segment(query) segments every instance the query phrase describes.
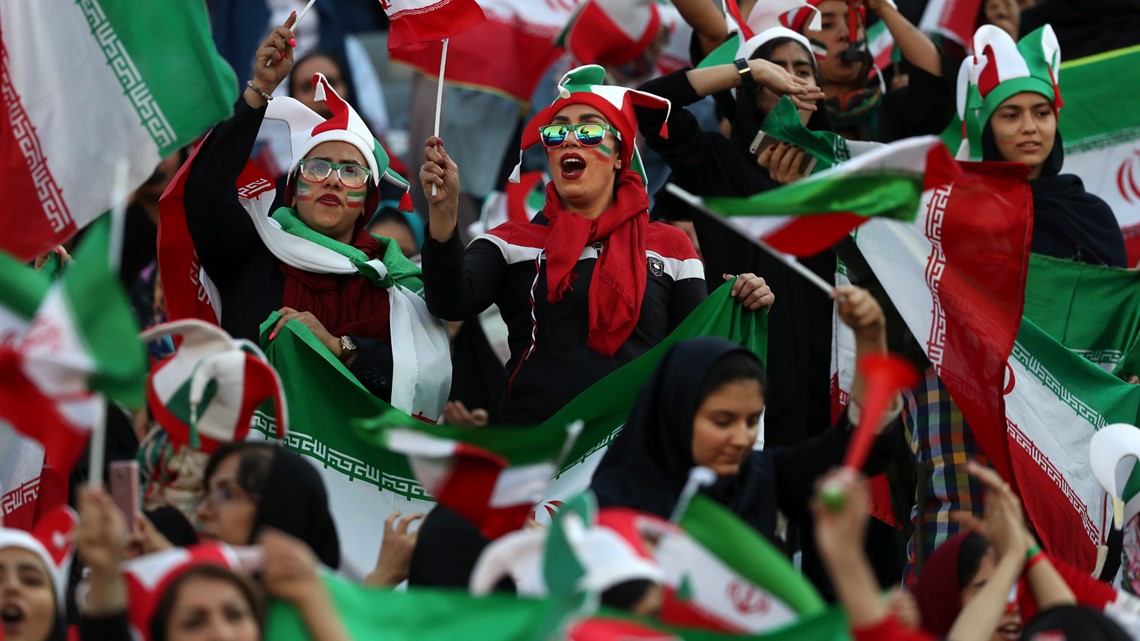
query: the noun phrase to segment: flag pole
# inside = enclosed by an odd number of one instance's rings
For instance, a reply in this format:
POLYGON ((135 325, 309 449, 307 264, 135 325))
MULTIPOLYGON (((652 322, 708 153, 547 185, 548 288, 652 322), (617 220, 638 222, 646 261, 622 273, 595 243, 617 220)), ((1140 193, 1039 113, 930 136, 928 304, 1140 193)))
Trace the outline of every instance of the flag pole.
MULTIPOLYGON (((793 256, 777 250, 759 238, 751 238, 759 247, 779 260, 806 279, 822 291, 830 296, 835 287, 803 265, 793 256)), ((727 224, 719 214, 706 206, 701 198, 692 194, 672 183, 667 183, 665 187, 668 192, 676 196, 688 204, 702 211, 722 223, 727 224)))
MULTIPOLYGON (((302 20, 317 0, 309 0, 309 1, 300 13, 290 30, 291 33, 295 35, 298 28, 302 20)), ((269 67, 274 63, 272 58, 266 61, 265 67, 269 67)))
MULTIPOLYGON (((444 81, 447 56, 448 50, 449 38, 442 39, 442 48, 439 73, 438 78, 433 135, 438 138, 440 133, 440 127, 444 81)), ((431 192, 432 196, 437 195, 437 186, 433 183, 431 192)))
POLYGON ((105 459, 106 409, 106 401, 100 394, 94 394, 97 400, 94 421, 91 432, 89 444, 89 458, 87 487, 102 488, 103 475, 102 471, 105 459))
POLYGON ((698 465, 690 470, 688 477, 672 513, 670 521, 674 523, 680 522, 691 500, 702 487, 713 484, 716 480, 716 473, 710 468, 698 465))

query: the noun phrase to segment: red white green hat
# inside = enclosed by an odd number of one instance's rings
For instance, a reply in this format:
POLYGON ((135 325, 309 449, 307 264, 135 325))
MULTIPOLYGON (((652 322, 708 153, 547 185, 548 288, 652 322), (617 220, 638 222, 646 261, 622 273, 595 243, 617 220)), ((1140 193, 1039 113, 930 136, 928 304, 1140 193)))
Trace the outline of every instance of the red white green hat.
POLYGON ((1011 36, 1003 30, 993 25, 984 25, 977 30, 973 38, 973 55, 963 61, 958 78, 957 101, 957 113, 963 127, 963 141, 956 157, 961 160, 982 160, 982 134, 993 113, 1002 102, 1018 93, 1033 92, 1045 96, 1053 105, 1055 115, 1063 104, 1057 80, 1061 61, 1060 46, 1050 25, 1046 25, 1027 35, 1015 44, 1011 36))
MULTIPOLYGON (((520 148, 520 163, 522 151, 540 142, 539 127, 550 124, 556 114, 568 105, 583 104, 594 107, 620 133, 622 172, 632 169, 640 176, 644 185, 648 184, 646 176, 636 144, 637 122, 634 106, 666 110, 666 123, 662 125, 659 135, 664 138, 668 137, 667 119, 671 109, 671 101, 653 94, 618 86, 605 84, 606 71, 599 65, 586 65, 568 71, 558 83, 558 96, 552 104, 538 112, 524 128, 520 148)), ((516 166, 510 178, 511 182, 519 182, 520 166, 516 166)))
MULTIPOLYGON (((378 185, 381 178, 408 191, 409 185, 401 176, 390 169, 390 159, 383 147, 377 140, 354 108, 337 94, 323 74, 317 72, 312 79, 315 100, 325 102, 332 114, 327 120, 296 99, 286 96, 275 97, 268 105, 265 118, 284 121, 290 129, 292 159, 288 172, 291 177, 298 167, 298 163, 316 146, 325 142, 336 141, 349 143, 359 150, 367 162, 373 184, 378 185)), ((374 205, 369 212, 375 211, 374 205)))
POLYGON ((148 404, 156 420, 170 435, 173 441, 211 453, 226 442, 245 440, 255 411, 266 400, 273 399, 277 422, 277 439, 286 435, 287 412, 280 379, 259 348, 249 341, 233 339, 221 328, 197 319, 186 319, 156 326, 142 333, 143 341, 169 335, 181 336, 181 343, 174 355, 158 364, 148 378, 147 389, 148 404))
POLYGON ((56 596, 56 607, 58 612, 64 612, 64 596, 67 586, 67 579, 71 556, 75 541, 74 532, 79 516, 69 507, 64 505, 46 514, 39 519, 33 531, 29 532, 23 530, 0 527, 0 549, 9 548, 19 548, 32 552, 41 560, 50 576, 56 596))

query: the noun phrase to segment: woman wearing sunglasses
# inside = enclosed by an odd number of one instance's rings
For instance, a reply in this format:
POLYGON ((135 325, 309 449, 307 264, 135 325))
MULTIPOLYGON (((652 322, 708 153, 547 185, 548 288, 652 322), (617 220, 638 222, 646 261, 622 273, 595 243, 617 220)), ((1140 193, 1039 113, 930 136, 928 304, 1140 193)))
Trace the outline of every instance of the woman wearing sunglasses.
POLYGON ((188 170, 185 191, 186 224, 202 267, 217 289, 221 326, 236 338, 258 340, 262 326, 273 311, 281 317, 267 334, 271 342, 289 320, 301 323, 374 394, 408 412, 438 417, 448 390, 450 372, 447 327, 429 314, 419 296, 419 269, 404 257, 396 241, 371 235, 364 227, 379 204, 381 179, 406 190, 407 182, 389 170, 388 156, 351 105, 344 101, 321 73, 310 78, 316 94, 331 114, 327 119, 290 97, 272 97, 273 90, 287 77, 293 64, 292 16, 270 34, 256 53, 253 78, 238 100, 233 118, 218 125, 199 149, 188 170), (285 206, 270 212, 271 192, 265 195, 241 178, 263 119, 283 120, 290 128, 293 160, 284 194, 285 206), (392 340, 392 328, 420 327, 427 340, 392 340))
MULTIPOLYGON (((429 202, 429 233, 422 252, 426 301, 432 313, 450 320, 464 320, 496 303, 509 329, 508 388, 499 413, 504 424, 538 425, 593 383, 658 344, 706 295, 703 269, 688 238, 678 229, 649 221, 645 179, 634 141, 637 132, 633 104, 668 110, 669 102, 655 96, 604 84, 604 69, 589 65, 568 72, 559 83, 559 97, 524 128, 522 149, 543 142, 552 176, 542 212, 529 222, 508 222, 475 239, 465 251, 455 233, 459 169, 438 138, 428 138, 420 178, 429 202)), ((770 305, 775 297, 761 279, 746 273, 734 285, 735 294, 751 309, 770 305)))

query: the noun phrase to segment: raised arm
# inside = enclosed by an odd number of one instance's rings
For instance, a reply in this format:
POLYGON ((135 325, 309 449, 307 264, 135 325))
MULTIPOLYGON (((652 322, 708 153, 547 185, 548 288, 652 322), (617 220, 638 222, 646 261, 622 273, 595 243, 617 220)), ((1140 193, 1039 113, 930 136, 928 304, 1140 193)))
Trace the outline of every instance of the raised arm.
MULTIPOLYGON (((824 98, 823 92, 812 80, 795 76, 783 68, 769 61, 760 58, 747 61, 752 80, 760 86, 766 88, 779 95, 788 95, 799 108, 813 111, 817 109, 815 102, 824 98)), ((702 97, 740 86, 743 80, 740 70, 733 64, 724 64, 707 67, 691 69, 685 73, 694 90, 702 97)))
POLYGON ((728 36, 726 17, 712 0, 674 0, 673 4, 686 22, 692 27, 697 36, 702 53, 707 55, 724 42, 728 36))
POLYGON ((202 265, 216 283, 223 284, 239 272, 251 255, 250 248, 261 242, 248 215, 238 200, 236 181, 244 168, 251 152, 264 116, 267 102, 258 91, 270 95, 291 70, 293 59, 290 28, 295 20, 295 13, 281 26, 276 27, 257 50, 253 64, 255 75, 237 102, 233 117, 217 126, 199 148, 188 173, 184 197, 187 227, 202 265))
POLYGON ((930 38, 911 23, 906 17, 901 14, 893 3, 887 0, 863 0, 869 9, 877 14, 886 26, 904 58, 913 65, 935 76, 942 76, 941 53, 930 38))

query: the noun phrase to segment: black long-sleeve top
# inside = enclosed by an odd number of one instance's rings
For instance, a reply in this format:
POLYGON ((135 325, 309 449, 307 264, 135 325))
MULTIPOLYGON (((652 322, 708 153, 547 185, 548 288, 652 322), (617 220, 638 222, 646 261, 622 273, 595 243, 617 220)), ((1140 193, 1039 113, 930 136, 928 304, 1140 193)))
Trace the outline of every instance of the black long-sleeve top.
MULTIPOLYGON (((258 341, 259 326, 272 312, 281 308, 285 279, 282 264, 262 242, 248 214, 238 200, 236 182, 246 164, 265 114, 265 108, 254 109, 239 97, 232 117, 217 126, 201 146, 188 174, 185 192, 186 223, 201 264, 219 291, 221 300, 221 326, 234 337, 258 341)), ((349 369, 371 393, 386 400, 390 399, 392 386, 392 358, 390 340, 350 334, 357 347, 357 357, 349 369)))
POLYGON ((422 254, 425 297, 430 313, 452 321, 466 320, 496 303, 509 330, 508 340, 511 356, 507 363, 508 387, 499 412, 503 424, 531 426, 540 424, 592 384, 649 350, 667 336, 707 295, 701 265, 689 240, 680 230, 661 223, 650 223, 646 251, 647 284, 637 325, 629 338, 611 358, 588 347, 588 291, 599 251, 588 245, 574 269, 574 286, 556 303, 547 302, 546 261, 536 261, 544 245, 525 233, 526 227, 548 224, 541 214, 523 227, 524 233, 508 234, 503 232, 510 222, 472 241, 465 251, 456 234, 447 242, 434 241, 428 233, 422 254), (533 332, 534 349, 529 356, 533 332))
MULTIPOLYGON (((829 379, 832 308, 831 300, 807 281, 720 220, 691 209, 706 266, 706 277, 710 284, 720 282, 722 274, 754 273, 764 278, 777 298, 769 313, 768 369, 770 390, 766 420, 766 442, 776 446, 798 442, 807 434, 817 433, 830 425, 830 398, 829 379)), ((746 197, 778 186, 767 173, 725 137, 716 132, 702 131, 694 116, 682 107, 701 100, 683 70, 646 82, 640 89, 671 100, 673 107, 668 118, 668 139, 658 136, 665 114, 659 110, 636 108, 639 125, 649 146, 664 157, 672 171, 670 181, 690 192, 703 197, 719 196, 746 197)), ((829 250, 800 261, 827 281, 833 280, 835 257, 829 250)))

